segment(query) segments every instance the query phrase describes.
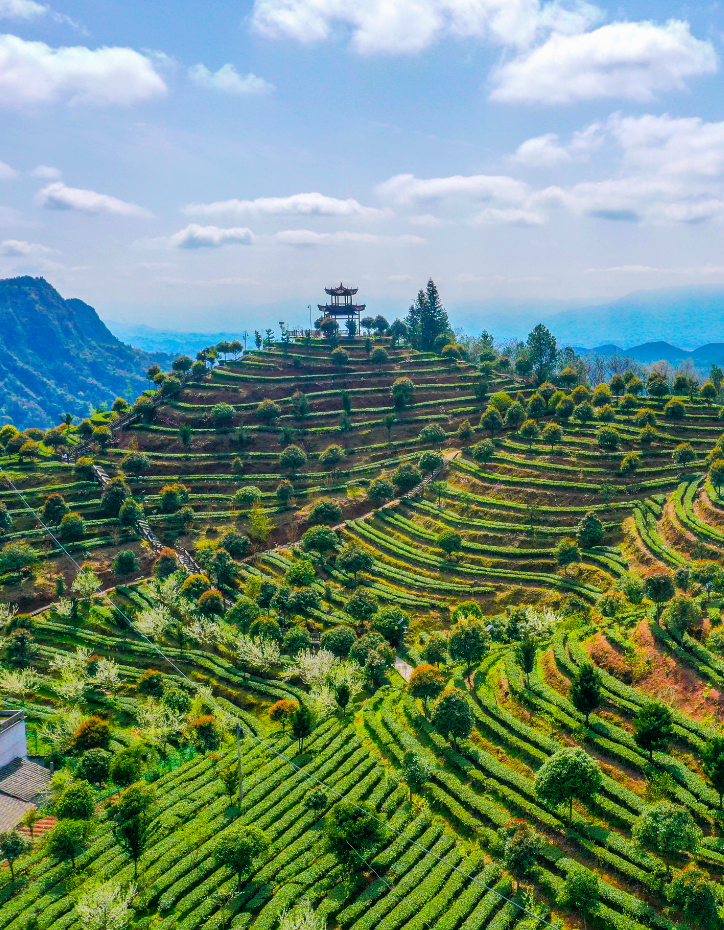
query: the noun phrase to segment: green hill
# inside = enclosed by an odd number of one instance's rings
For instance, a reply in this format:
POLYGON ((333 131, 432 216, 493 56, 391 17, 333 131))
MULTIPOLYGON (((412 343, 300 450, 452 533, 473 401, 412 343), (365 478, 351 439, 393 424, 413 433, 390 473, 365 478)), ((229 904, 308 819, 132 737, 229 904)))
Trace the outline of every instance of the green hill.
POLYGON ((18 860, 0 890, 0 929, 81 927, 86 909, 108 892, 123 902, 130 928, 466 930, 582 926, 623 929, 718 927, 724 857, 717 759, 724 681, 721 611, 724 599, 720 393, 630 382, 633 394, 583 387, 558 369, 543 386, 512 375, 506 356, 489 363, 358 338, 333 343, 301 338, 166 380, 126 412, 104 413, 50 435, 0 433, 7 484, 0 497, 8 512, 0 556, 2 600, 33 616, 6 616, 0 682, 6 707, 26 707, 31 743, 59 769, 50 804, 62 824, 18 860), (64 790, 88 794, 93 828, 71 859, 52 841, 71 810, 64 790), (138 823, 137 871, 123 829, 122 790, 137 780, 152 796, 138 823), (221 847, 253 826, 265 831, 264 842, 238 881, 221 847), (664 722, 653 742, 640 731, 654 701, 664 722), (44 515, 82 572, 47 535, 25 504, 44 515), (243 800, 235 783, 237 723, 242 729, 243 800), (356 823, 341 841, 331 822, 344 812, 356 823), (101 744, 108 755, 88 756, 89 746, 101 744), (506 412, 518 403, 525 423, 506 412), (593 677, 588 705, 579 695, 593 677), (568 781, 562 765, 580 766, 568 781))

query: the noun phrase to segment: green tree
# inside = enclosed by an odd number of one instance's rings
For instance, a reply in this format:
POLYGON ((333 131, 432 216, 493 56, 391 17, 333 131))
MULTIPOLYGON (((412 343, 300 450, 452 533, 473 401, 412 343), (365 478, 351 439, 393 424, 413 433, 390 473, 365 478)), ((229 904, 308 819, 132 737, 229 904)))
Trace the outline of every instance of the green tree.
POLYGON ((358 625, 362 625, 370 620, 377 610, 378 606, 377 600, 370 594, 362 588, 358 588, 349 600, 345 606, 346 612, 356 621, 358 625))
POLYGON ((590 713, 594 711, 602 704, 602 694, 599 673, 591 662, 585 662, 580 666, 571 683, 570 692, 570 698, 575 708, 585 716, 586 725, 588 726, 590 713))
POLYGON ((415 347, 425 351, 431 351, 437 338, 449 331, 449 323, 447 314, 443 306, 437 289, 433 281, 429 279, 426 288, 419 291, 415 303, 411 306, 405 321, 408 329, 410 339, 415 347))
POLYGON ((651 600, 655 605, 656 609, 656 620, 659 621, 664 604, 671 600, 675 593, 675 586, 673 578, 670 572, 665 569, 654 568, 648 571, 644 578, 644 590, 645 596, 651 600))
POLYGON ((719 806, 721 811, 724 805, 724 737, 717 736, 709 738, 702 752, 703 770, 709 782, 719 796, 719 806))
POLYGON ((403 769, 404 777, 410 789, 410 802, 413 797, 413 792, 420 792, 426 783, 430 780, 432 773, 430 768, 422 756, 414 752, 407 752, 404 757, 403 762, 403 769))
POLYGON ((503 425, 503 421, 500 414, 496 408, 491 405, 484 412, 481 417, 480 424, 482 428, 489 430, 492 437, 496 431, 501 429, 503 425))
POLYGON ((257 858, 269 849, 269 840, 265 832, 256 826, 238 823, 227 827, 217 839, 213 847, 212 854, 216 861, 232 870, 237 875, 237 891, 241 891, 244 877, 249 874, 257 858))
POLYGON ((396 410, 402 410, 408 406, 413 400, 415 389, 413 382, 408 377, 399 377, 393 383, 391 390, 391 396, 396 410))
POLYGON ((298 709, 291 718, 291 734, 297 740, 299 754, 303 753, 304 749, 304 741, 312 733, 314 722, 311 712, 305 704, 301 703, 298 709))
POLYGON ((531 449, 534 442, 540 438, 540 431, 535 419, 527 419, 520 428, 520 437, 529 444, 529 449, 531 449))
POLYGON ((567 872, 563 889, 559 902, 562 906, 570 908, 576 913, 580 913, 583 917, 584 930, 587 926, 587 917, 596 912, 599 905, 600 885, 598 876, 593 872, 583 866, 575 864, 567 872))
POLYGON ((48 853, 54 858, 61 862, 71 862, 71 869, 75 869, 77 858, 86 850, 91 829, 91 823, 87 821, 64 820, 58 822, 47 835, 45 842, 48 853))
POLYGON ((422 475, 420 471, 416 466, 409 462, 403 462, 394 471, 392 477, 392 481, 399 493, 404 493, 410 491, 422 482, 422 475))
POLYGON ((15 881, 14 867, 17 860, 31 850, 32 845, 29 840, 14 830, 0 832, 0 858, 7 860, 10 869, 11 877, 11 882, 15 881))
POLYGON ((422 701, 425 716, 428 716, 428 701, 436 699, 442 692, 445 686, 445 678, 439 669, 427 664, 421 664, 414 669, 407 685, 407 691, 414 698, 422 701))
POLYGON ((633 839, 641 848, 660 856, 664 861, 668 875, 671 875, 671 866, 673 858, 684 853, 695 853, 700 844, 702 836, 701 831, 687 810, 664 800, 648 808, 638 819, 633 828, 633 839))
POLYGON ((142 452, 133 451, 127 454, 121 461, 120 466, 124 473, 137 479, 149 469, 151 465, 151 461, 148 455, 142 452))
POLYGON ((490 639, 485 623, 481 619, 471 616, 460 619, 453 627, 448 638, 448 650, 450 657, 453 661, 464 661, 466 665, 466 675, 469 675, 473 664, 482 661, 486 654, 489 647, 490 639))
POLYGON ((410 624, 410 615, 397 605, 388 605, 378 610, 371 619, 370 629, 382 635, 392 648, 399 648, 403 645, 405 636, 410 624))
POLYGON ((388 442, 391 442, 391 437, 392 429, 396 422, 395 414, 390 412, 384 416, 382 422, 388 432, 388 442))
POLYGON ((91 784, 79 778, 74 781, 65 788, 55 800, 54 809, 58 819, 83 820, 92 820, 95 810, 95 796, 91 784))
POLYGON ((696 454, 691 444, 686 442, 677 445, 673 451, 672 458, 675 464, 681 466, 686 467, 696 460, 696 454))
POLYGON ((279 457, 279 463, 280 467, 290 470, 293 475, 302 467, 307 463, 307 456, 303 449, 297 445, 291 444, 286 447, 281 453, 279 457))
POLYGON ((513 827, 506 830, 506 836, 502 859, 502 864, 510 873, 516 881, 516 893, 519 889, 519 881, 529 874, 535 867, 542 848, 540 837, 527 823, 519 821, 513 827))
POLYGON ((532 638, 525 638, 515 646, 515 657, 524 674, 525 678, 526 687, 529 687, 529 677, 535 667, 535 660, 537 652, 537 644, 532 638))
POLYGON ((547 413, 547 403, 544 397, 539 392, 535 392, 530 398, 527 409, 527 413, 528 417, 534 420, 540 419, 542 417, 547 413))
POLYGON ((544 428, 542 434, 542 439, 544 443, 550 446, 552 453, 555 446, 561 443, 563 436, 561 427, 555 423, 548 423, 544 428))
POLYGON ((445 633, 437 632, 431 634, 420 652, 425 662, 438 666, 446 659, 448 652, 448 638, 445 633))
POLYGON ((716 930, 722 926, 719 916, 719 904, 720 896, 717 892, 717 887, 701 869, 689 868, 676 876, 667 891, 667 898, 681 907, 687 920, 694 926, 703 930, 716 930))
POLYGON ((596 435, 597 443, 602 450, 609 452, 617 451, 620 447, 621 441, 621 436, 616 428, 605 426, 598 429, 596 435))
POLYGON ((361 874, 363 865, 372 848, 385 838, 385 828, 371 808, 364 804, 354 804, 348 801, 339 801, 325 816, 324 830, 326 848, 337 858, 346 881, 351 882, 361 874))
POLYGON ((452 530, 445 530, 436 536, 436 545, 449 557, 451 557, 462 549, 463 541, 460 534, 452 530))
POLYGON ((566 570, 569 565, 580 563, 581 559, 580 551, 576 540, 570 537, 563 537, 556 546, 554 552, 557 563, 566 570))
POLYGON ((221 402, 214 405, 211 412, 215 428, 219 430, 229 429, 233 423, 235 412, 232 406, 225 402, 221 402))
POLYGON ((540 384, 549 378, 553 373, 558 356, 557 341, 550 331, 542 324, 538 324, 529 335, 526 344, 533 368, 533 372, 536 383, 540 384))
POLYGON ((344 624, 340 624, 333 627, 322 634, 320 640, 320 647, 332 653, 339 658, 347 658, 353 645, 354 645, 357 639, 356 635, 352 629, 344 624))
POLYGON ((453 748, 457 748, 458 740, 467 738, 473 730, 473 716, 464 693, 458 689, 452 689, 441 696, 436 703, 433 710, 431 720, 434 727, 442 737, 449 739, 453 748))
POLYGON ((584 549, 588 549, 600 546, 604 544, 604 529, 603 524, 594 511, 588 511, 584 516, 577 528, 576 537, 579 545, 584 549))
POLYGON ((672 710, 663 703, 651 701, 643 705, 639 711, 634 723, 634 739, 639 748, 648 753, 650 762, 653 762, 653 751, 666 752, 674 732, 672 710))
POLYGON ((572 808, 574 799, 590 802, 600 789, 602 782, 601 770, 595 760, 579 747, 560 750, 546 760, 536 774, 534 785, 536 793, 540 800, 554 807, 569 803, 569 824, 572 819, 572 808))
POLYGON ((511 429, 514 433, 518 431, 526 419, 526 414, 521 402, 515 402, 507 411, 505 417, 505 426, 511 429))

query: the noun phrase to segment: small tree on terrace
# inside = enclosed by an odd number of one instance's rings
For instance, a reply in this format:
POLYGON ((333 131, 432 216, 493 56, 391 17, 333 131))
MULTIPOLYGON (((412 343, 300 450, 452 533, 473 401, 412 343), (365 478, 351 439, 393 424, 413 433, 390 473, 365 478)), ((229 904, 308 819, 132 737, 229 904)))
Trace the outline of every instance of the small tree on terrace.
POLYGON ((286 447, 281 453, 279 457, 279 463, 280 467, 290 470, 293 475, 307 463, 307 456, 303 449, 297 445, 291 444, 286 447))
POLYGON ((639 469, 642 463, 642 459, 640 454, 632 451, 626 454, 622 460, 619 469, 620 473, 625 476, 633 476, 639 469))
POLYGON ((645 596, 655 604, 657 623, 660 619, 664 605, 675 595, 675 586, 673 578, 670 572, 665 569, 652 569, 644 576, 644 590, 645 596))
POLYGON ((352 575, 356 581, 360 572, 369 572, 374 562, 372 556, 365 550, 354 543, 348 543, 341 551, 337 557, 336 563, 337 567, 346 573, 352 575))
POLYGON ((675 448, 672 454, 672 458, 675 464, 685 468, 696 460, 696 454, 691 444, 689 443, 680 443, 675 448))
POLYGON ((555 807, 568 802, 569 808, 568 822, 572 821, 572 808, 574 799, 589 801, 598 793, 602 782, 601 770, 595 760, 579 747, 560 750, 546 760, 536 774, 534 785, 536 793, 540 800, 555 807))
POLYGON ((269 710, 269 718, 274 722, 280 722, 282 729, 282 733, 284 736, 287 723, 299 709, 300 704, 296 701, 287 699, 282 699, 273 704, 269 710))
POLYGON ((428 701, 436 699, 442 692, 445 686, 445 677, 439 669, 427 664, 421 664, 414 669, 407 686, 408 693, 414 698, 422 701, 425 716, 428 716, 428 701))
POLYGON ((217 430, 224 430, 230 428, 233 423, 235 411, 233 407, 227 403, 221 402, 213 406, 212 410, 212 414, 214 425, 217 430))
POLYGON ((665 704, 658 702, 648 702, 640 710, 634 724, 634 739, 639 748, 648 753, 650 762, 653 762, 653 751, 666 752, 669 742, 673 735, 673 716, 670 708, 665 704))
POLYGON ((448 638, 446 634, 438 632, 431 634, 421 651, 422 656, 425 662, 437 666, 444 662, 448 653, 448 638))
POLYGON ((460 534, 452 530, 445 530, 436 536, 436 544, 449 558, 456 557, 462 548, 462 538, 460 534))
POLYGON ((259 827, 242 824, 234 824, 223 831, 216 841, 213 850, 213 855, 217 862, 230 868, 237 876, 237 890, 241 891, 243 879, 251 870, 256 859, 268 849, 270 843, 267 836, 259 827))
POLYGON ((588 726, 590 713, 598 709, 602 701, 602 695, 599 674, 591 662, 585 662, 580 667, 572 681, 570 689, 570 699, 576 709, 585 715, 586 726, 588 726))
POLYGON ((702 833, 687 810, 664 800, 650 807, 636 822, 633 829, 633 838, 640 847, 661 857, 666 865, 667 875, 671 876, 671 866, 673 858, 684 853, 695 853, 701 843, 702 833))
POLYGON ((515 434, 519 429, 526 419, 526 413, 521 403, 516 401, 508 409, 505 416, 505 426, 511 429, 515 434))
POLYGON ((466 675, 469 675, 473 664, 482 661, 488 650, 490 638, 484 622, 480 619, 473 617, 468 617, 458 621, 452 629, 448 639, 448 653, 453 661, 464 661, 466 665, 466 675))
POLYGON ((544 428, 542 434, 542 439, 544 443, 550 446, 552 453, 555 446, 561 443, 563 436, 561 427, 555 423, 548 423, 544 428))
POLYGON ((71 862, 71 869, 75 869, 76 860, 87 848, 89 835, 93 825, 88 821, 64 820, 58 822, 48 834, 45 840, 47 850, 51 856, 61 862, 71 862))
POLYGON ((278 404, 268 398, 264 398, 257 407, 256 414, 257 418, 262 422, 270 426, 274 424, 279 418, 282 412, 278 404))
POLYGON ((519 889, 519 882, 532 871, 535 866, 542 847, 540 837, 525 821, 517 821, 505 830, 505 842, 502 863, 516 881, 516 893, 519 889))
POLYGON ((415 391, 415 387, 411 379, 404 377, 400 377, 395 380, 391 389, 391 394, 395 408, 398 410, 402 410, 408 406, 412 401, 415 391))
POLYGON ((547 411, 547 403, 542 395, 538 391, 531 396, 528 404, 527 411, 528 417, 535 420, 539 419, 545 415, 547 411))
POLYGON ((326 814, 324 827, 326 847, 337 859, 347 884, 355 883, 361 876, 361 866, 370 850, 385 837, 385 828, 371 808, 363 804, 354 804, 348 801, 340 801, 326 814))
POLYGON ((576 864, 569 869, 559 901, 562 906, 571 908, 575 912, 582 914, 584 930, 587 928, 587 917, 598 909, 600 888, 598 876, 593 872, 580 865, 576 864))
POLYGON ((581 560, 581 554, 576 540, 570 537, 564 537, 557 545, 554 552, 557 563, 566 571, 570 565, 579 564, 581 560))
POLYGON ((392 476, 393 483, 401 494, 411 490, 419 484, 422 480, 422 475, 418 468, 411 463, 407 462, 398 466, 392 476))
POLYGON ((489 430, 492 438, 495 432, 501 429, 503 425, 503 421, 499 412, 495 407, 491 405, 484 412, 481 417, 480 424, 482 428, 489 430))
POLYGON ((605 451, 610 452, 617 451, 620 447, 621 438, 619 432, 613 427, 600 427, 596 434, 597 441, 600 448, 605 451))
POLYGON ((543 324, 538 324, 529 335, 526 344, 532 365, 535 381, 539 384, 545 381, 553 372, 557 360, 558 354, 556 339, 543 324))
POLYGON ((587 549, 603 545, 604 541, 604 527, 601 521, 593 511, 588 511, 584 516, 577 528, 577 541, 582 548, 587 549))
POLYGON ((719 796, 719 807, 721 811, 724 806, 724 737, 716 736, 709 739, 705 745, 702 753, 703 769, 708 781, 719 796))
POLYGON ((410 790, 410 801, 412 801, 413 795, 413 790, 419 792, 425 784, 430 778, 432 773, 430 768, 422 756, 413 752, 409 752, 404 755, 403 766, 404 776, 410 790))
POLYGON ((0 857, 6 859, 10 869, 11 877, 11 881, 15 882, 14 868, 16 860, 30 851, 32 845, 29 840, 14 830, 1 832, 0 835, 0 857))
POLYGON ((442 427, 438 424, 433 423, 425 426, 420 432, 418 438, 419 441, 424 443, 429 442, 437 446, 442 444, 447 440, 447 435, 442 427))
POLYGON ((540 438, 540 431, 535 419, 527 419, 520 428, 520 435, 523 440, 528 442, 529 449, 532 449, 532 444, 540 438))
POLYGON ((125 455, 121 462, 121 468, 124 473, 134 478, 139 479, 150 467, 151 461, 148 455, 142 452, 134 451, 125 455))
POLYGON ((467 738, 473 730, 473 716, 464 693, 458 689, 452 689, 441 696, 437 701, 433 710, 431 720, 434 727, 444 738, 449 739, 453 748, 457 748, 458 740, 467 738))
POLYGON ((537 651, 537 645, 534 639, 530 638, 525 638, 515 646, 515 656, 516 660, 524 674, 526 688, 529 687, 529 683, 530 674, 535 670, 535 662, 537 651))

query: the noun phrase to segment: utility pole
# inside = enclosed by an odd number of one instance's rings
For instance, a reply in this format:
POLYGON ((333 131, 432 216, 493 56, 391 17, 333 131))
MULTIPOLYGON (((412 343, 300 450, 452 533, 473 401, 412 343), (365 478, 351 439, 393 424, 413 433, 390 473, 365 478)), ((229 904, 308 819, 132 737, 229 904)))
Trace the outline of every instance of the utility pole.
POLYGON ((244 350, 246 353, 247 343, 248 333, 246 329, 245 329, 243 333, 244 343, 244 350))
POLYGON ((238 764, 239 786, 239 807, 240 809, 243 801, 243 773, 242 764, 241 747, 243 736, 243 731, 240 723, 237 723, 236 728, 237 746, 238 764))

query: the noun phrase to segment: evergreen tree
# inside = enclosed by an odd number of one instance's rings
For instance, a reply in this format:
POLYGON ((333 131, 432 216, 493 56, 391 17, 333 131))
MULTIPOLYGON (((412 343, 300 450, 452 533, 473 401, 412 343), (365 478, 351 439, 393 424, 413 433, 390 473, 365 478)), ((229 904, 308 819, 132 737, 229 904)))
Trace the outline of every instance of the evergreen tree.
POLYGON ((586 725, 588 725, 590 713, 598 708, 601 703, 601 690, 598 672, 590 662, 585 662, 580 668, 572 682, 570 690, 570 698, 575 708, 585 715, 586 725))
POLYGON ((449 330, 449 320, 434 282, 431 278, 427 284, 426 288, 419 291, 415 302, 410 308, 406 321, 413 344, 418 348, 424 351, 429 351, 433 349, 435 339, 449 330))
POLYGON ((542 383, 552 374, 558 355, 556 339, 548 329, 542 324, 538 324, 529 335, 526 345, 532 364, 532 369, 537 383, 542 383))

